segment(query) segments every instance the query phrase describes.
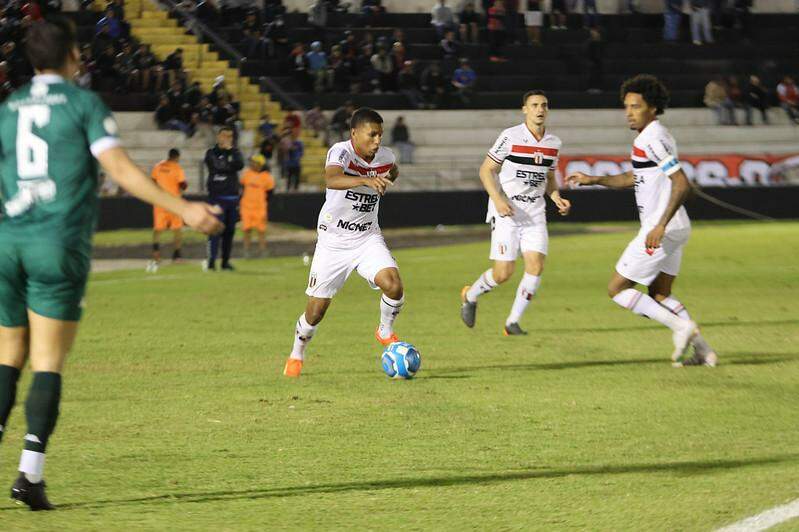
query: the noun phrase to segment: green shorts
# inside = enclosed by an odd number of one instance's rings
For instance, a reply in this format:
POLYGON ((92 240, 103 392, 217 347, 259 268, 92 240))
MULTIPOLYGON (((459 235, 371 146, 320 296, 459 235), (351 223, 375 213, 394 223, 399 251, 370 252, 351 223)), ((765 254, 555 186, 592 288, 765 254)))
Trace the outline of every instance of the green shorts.
POLYGON ((28 325, 27 310, 48 318, 65 321, 79 321, 82 311, 81 304, 83 299, 90 268, 90 246, 67 247, 57 242, 44 242, 38 241, 17 242, 0 240, 0 326, 9 327, 23 327, 28 325))

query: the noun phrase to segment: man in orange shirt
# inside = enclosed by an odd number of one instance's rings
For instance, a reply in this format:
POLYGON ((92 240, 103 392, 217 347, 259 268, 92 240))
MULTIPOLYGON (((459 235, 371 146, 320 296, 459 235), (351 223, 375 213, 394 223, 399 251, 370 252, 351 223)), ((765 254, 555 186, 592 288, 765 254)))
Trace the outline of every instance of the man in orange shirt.
MULTIPOLYGON (((173 230, 174 238, 174 248, 172 260, 177 262, 181 257, 181 233, 183 225, 181 218, 162 208, 154 207, 154 219, 152 260, 148 263, 146 271, 152 273, 157 272, 160 260, 160 232, 169 229, 173 230)), ((179 163, 180 153, 178 149, 169 149, 168 159, 157 163, 152 170, 151 177, 159 186, 174 196, 181 196, 183 191, 187 188, 186 178, 183 170, 179 163)))
POLYGON ((268 199, 275 187, 275 183, 271 174, 265 167, 265 159, 262 155, 258 154, 251 157, 249 166, 243 173, 240 179, 243 191, 240 203, 240 212, 244 234, 244 243, 245 257, 250 257, 251 230, 255 229, 258 233, 259 241, 259 253, 263 254, 266 248, 265 234, 267 222, 267 209, 268 199))

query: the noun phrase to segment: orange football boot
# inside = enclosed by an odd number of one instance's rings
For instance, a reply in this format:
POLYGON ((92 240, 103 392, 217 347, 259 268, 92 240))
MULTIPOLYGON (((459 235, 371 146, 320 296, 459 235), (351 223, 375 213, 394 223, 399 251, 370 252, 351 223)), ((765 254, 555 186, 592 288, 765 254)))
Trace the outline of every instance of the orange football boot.
POLYGON ((375 337, 379 343, 386 347, 392 343, 400 341, 396 333, 392 333, 388 338, 381 338, 379 334, 379 326, 375 332, 375 337))
POLYGON ((284 376, 297 378, 300 376, 303 364, 303 361, 298 359, 290 358, 287 361, 283 372, 284 376))

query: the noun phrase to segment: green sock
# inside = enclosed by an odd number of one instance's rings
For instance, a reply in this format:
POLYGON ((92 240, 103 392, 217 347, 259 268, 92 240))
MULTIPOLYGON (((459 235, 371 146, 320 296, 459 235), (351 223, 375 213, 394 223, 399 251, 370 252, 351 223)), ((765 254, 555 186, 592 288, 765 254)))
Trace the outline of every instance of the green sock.
POLYGON ((61 392, 61 374, 52 372, 35 372, 26 402, 26 416, 28 428, 25 438, 25 450, 41 453, 45 452, 47 442, 55 427, 59 412, 59 407, 61 392))
POLYGON ((17 383, 20 375, 20 370, 14 367, 6 365, 0 365, 0 441, 2 438, 7 420, 15 403, 17 383))

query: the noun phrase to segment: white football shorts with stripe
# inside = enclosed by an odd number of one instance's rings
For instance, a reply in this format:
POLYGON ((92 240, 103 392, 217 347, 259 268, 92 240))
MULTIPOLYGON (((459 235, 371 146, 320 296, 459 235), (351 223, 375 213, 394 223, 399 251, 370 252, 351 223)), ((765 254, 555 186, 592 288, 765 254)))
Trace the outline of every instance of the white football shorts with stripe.
POLYGON ((375 276, 382 270, 386 268, 398 268, 396 261, 390 252, 380 232, 368 234, 356 247, 331 247, 321 241, 317 242, 310 270, 308 285, 306 291, 307 296, 319 298, 332 298, 343 286, 354 270, 368 282, 371 288, 376 289, 375 276))

